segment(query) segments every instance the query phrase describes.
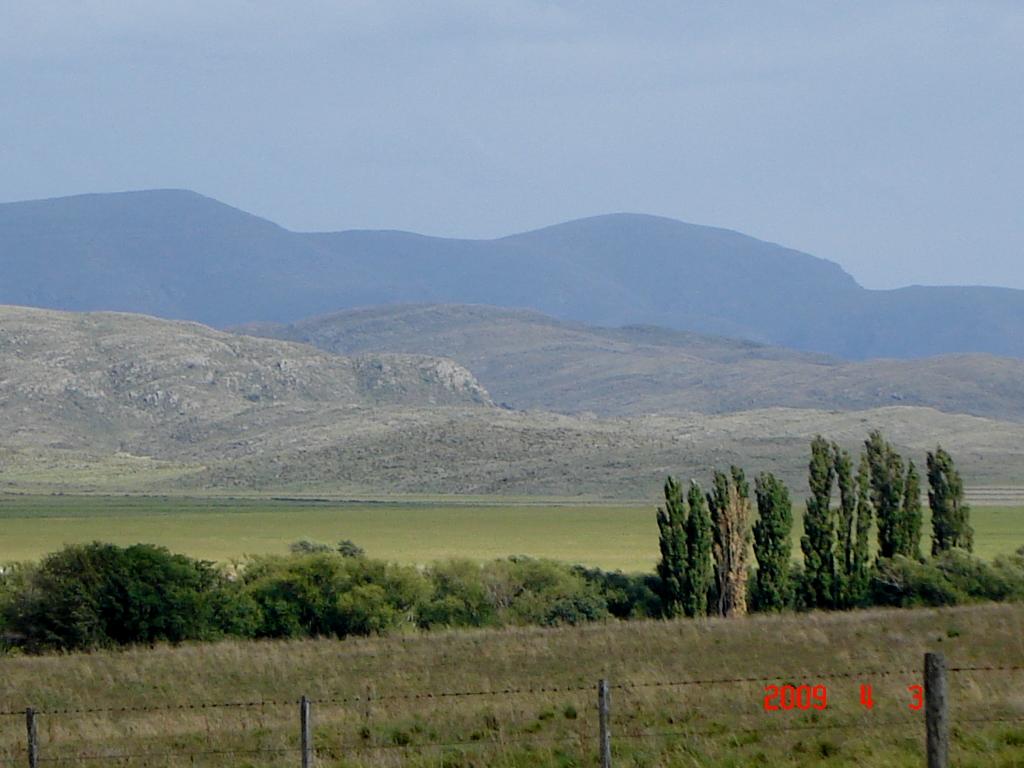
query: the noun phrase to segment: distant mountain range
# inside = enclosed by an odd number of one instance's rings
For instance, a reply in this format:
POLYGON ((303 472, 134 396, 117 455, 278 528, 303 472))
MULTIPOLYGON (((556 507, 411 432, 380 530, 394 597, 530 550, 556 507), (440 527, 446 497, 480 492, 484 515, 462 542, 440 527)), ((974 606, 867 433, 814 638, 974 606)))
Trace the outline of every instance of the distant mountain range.
POLYGON ((562 320, 608 326, 644 324, 740 338, 853 359, 979 353, 1024 357, 1024 290, 972 287, 913 287, 890 291, 866 290, 834 263, 734 232, 645 215, 619 214, 584 219, 494 240, 455 240, 391 231, 354 231, 318 234, 296 233, 192 192, 164 190, 74 197, 0 205, 0 303, 77 310, 121 310, 196 321, 222 327, 257 321, 283 322, 354 307, 402 303, 474 303, 535 309, 562 320))
POLYGON ((632 326, 610 329, 560 321, 536 312, 475 305, 402 305, 344 311, 287 325, 251 324, 237 329, 255 335, 309 343, 321 349, 345 355, 388 352, 447 356, 473 372, 496 400, 516 408, 573 413, 591 412, 603 417, 682 412, 725 413, 772 407, 806 408, 851 411, 898 405, 926 406, 952 413, 963 413, 1024 422, 1024 360, 983 355, 942 356, 918 360, 875 360, 858 362, 724 338, 647 326, 632 326))

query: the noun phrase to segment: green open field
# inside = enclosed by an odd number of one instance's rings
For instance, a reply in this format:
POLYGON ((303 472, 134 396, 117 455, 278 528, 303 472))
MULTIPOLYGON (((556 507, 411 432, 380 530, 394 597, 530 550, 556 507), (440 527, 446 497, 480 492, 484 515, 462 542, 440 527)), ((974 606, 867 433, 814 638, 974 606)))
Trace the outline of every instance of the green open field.
MULTIPOLYGON (((821 765, 907 768, 923 764, 923 717, 909 708, 908 686, 919 683, 923 652, 944 652, 949 663, 954 765, 980 768, 1020 766, 1024 747, 1024 606, 1009 603, 948 608, 750 616, 746 619, 612 622, 576 627, 401 633, 391 637, 218 643, 29 657, 15 654, 0 657, 0 763, 26 764, 24 708, 38 708, 42 759, 60 764, 227 768, 283 768, 298 765, 298 696, 312 697, 317 764, 326 768, 436 767, 453 768, 566 768, 596 764, 595 681, 603 676, 612 682, 612 727, 616 765, 657 768, 821 765), (765 684, 827 686, 828 706, 823 711, 764 711, 765 684), (859 704, 861 684, 871 684, 877 706, 869 711, 859 704)), ((416 564, 454 555, 483 559, 521 553, 626 570, 650 570, 657 550, 653 506, 488 501, 352 502, 237 498, 93 497, 0 495, 0 560, 30 559, 74 541, 154 542, 196 556, 225 561, 252 553, 285 551, 288 543, 302 537, 328 541, 351 537, 375 556, 416 564)), ((980 554, 989 557, 1024 545, 1024 507, 977 506, 973 518, 980 554)))
MULTIPOLYGON (((0 562, 33 559, 69 543, 101 540, 121 544, 144 542, 166 546, 173 551, 223 562, 253 554, 284 553, 289 543, 304 538, 332 543, 350 538, 365 548, 370 555, 405 563, 423 563, 455 556, 481 560, 521 554, 628 571, 651 570, 657 557, 657 534, 652 504, 617 505, 550 502, 510 503, 506 501, 332 502, 238 498, 15 496, 0 496, 0 562)), ((1024 546, 1024 507, 976 506, 972 513, 977 553, 987 558, 1024 546)))

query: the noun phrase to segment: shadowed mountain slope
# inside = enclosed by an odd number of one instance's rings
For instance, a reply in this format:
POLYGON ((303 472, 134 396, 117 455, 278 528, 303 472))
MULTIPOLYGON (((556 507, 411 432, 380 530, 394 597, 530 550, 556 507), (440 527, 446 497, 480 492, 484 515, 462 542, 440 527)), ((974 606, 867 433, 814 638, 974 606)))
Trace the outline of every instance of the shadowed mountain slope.
POLYGON ((853 358, 980 352, 1024 357, 1024 291, 971 287, 865 290, 835 263, 734 232, 645 215, 617 214, 583 219, 494 240, 454 240, 387 230, 312 234, 292 233, 269 222, 188 191, 160 190, 64 198, 0 205, 0 302, 65 309, 133 311, 224 326, 253 321, 289 322, 342 308, 406 302, 475 303, 532 308, 565 320, 601 325, 648 324, 748 339, 853 358))
POLYGON ((395 352, 442 355, 456 360, 474 373, 497 401, 518 408, 617 416, 686 411, 721 413, 771 407, 859 410, 899 404, 932 407, 945 411, 1024 421, 1024 361, 983 355, 949 356, 905 361, 886 359, 852 363, 834 358, 748 342, 646 326, 609 329, 562 322, 536 312, 475 305, 405 305, 344 311, 287 325, 258 324, 242 327, 246 332, 307 343, 335 353, 395 352))

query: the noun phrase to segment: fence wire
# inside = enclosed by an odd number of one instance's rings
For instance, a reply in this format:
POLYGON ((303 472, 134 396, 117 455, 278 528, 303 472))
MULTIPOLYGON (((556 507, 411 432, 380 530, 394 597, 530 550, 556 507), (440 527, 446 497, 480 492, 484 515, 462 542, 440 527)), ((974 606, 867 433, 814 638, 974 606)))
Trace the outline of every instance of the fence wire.
MULTIPOLYGON (((416 752, 441 749, 492 749, 512 746, 564 744, 579 748, 590 738, 593 724, 580 720, 581 727, 561 735, 523 734, 484 738, 428 740, 411 743, 353 743, 338 747, 325 746, 312 751, 320 757, 341 759, 347 755, 383 752, 416 752)), ((387 702, 434 702, 451 699, 594 693, 596 685, 569 684, 465 690, 451 690, 321 697, 304 699, 310 704, 331 706, 372 705, 387 702)), ((617 683, 609 687, 626 692, 645 689, 724 686, 797 680, 827 680, 911 676, 917 681, 923 676, 923 669, 865 669, 814 673, 804 671, 763 676, 712 677, 671 680, 640 680, 617 683)), ((809 731, 906 729, 915 733, 925 725, 921 715, 882 719, 867 715, 850 722, 832 722, 828 716, 817 715, 813 722, 788 722, 751 715, 730 715, 728 732, 739 733, 752 732, 777 733, 809 731), (757 723, 746 724, 757 717, 757 723)), ((34 716, 54 717, 101 714, 117 715, 214 710, 237 710, 298 706, 303 699, 280 698, 219 702, 191 702, 161 705, 72 707, 24 710, 8 709, 0 711, 0 716, 25 717, 30 710, 34 716)), ((192 760, 217 757, 289 755, 304 752, 301 747, 265 747, 253 749, 150 750, 83 754, 59 753, 38 755, 38 764, 117 762, 137 760, 192 760)), ((613 735, 616 740, 635 741, 723 736, 722 726, 710 729, 697 719, 692 727, 634 730, 622 723, 613 735)), ((1023 724, 1024 713, 1002 712, 986 717, 956 718, 954 725, 1023 724)), ((958 674, 991 673, 1015 673, 1024 671, 1024 665, 963 665, 947 667, 947 672, 958 674)), ((19 749, 16 756, 0 758, 0 766, 23 764, 28 752, 19 749)), ((633 718, 632 712, 625 714, 625 720, 633 718)))
MULTIPOLYGON (((873 669, 856 671, 798 672, 759 676, 700 678, 660 681, 634 681, 612 684, 610 688, 622 690, 648 688, 726 685, 791 680, 832 680, 839 679, 891 677, 923 674, 921 669, 873 669)), ((428 701, 438 699, 469 697, 495 697, 590 692, 596 688, 593 684, 577 685, 497 688, 493 689, 432 691, 364 696, 332 696, 307 699, 313 704, 349 705, 391 701, 428 701)), ((172 704, 133 706, 71 707, 34 710, 37 715, 61 715, 165 712, 228 708, 247 708, 296 706, 301 700, 288 698, 225 702, 191 702, 172 704)), ((990 666, 958 666, 946 668, 951 673, 1002 672, 1024 672, 1024 665, 990 666)), ((25 716, 26 708, 0 710, 0 716, 25 716)))

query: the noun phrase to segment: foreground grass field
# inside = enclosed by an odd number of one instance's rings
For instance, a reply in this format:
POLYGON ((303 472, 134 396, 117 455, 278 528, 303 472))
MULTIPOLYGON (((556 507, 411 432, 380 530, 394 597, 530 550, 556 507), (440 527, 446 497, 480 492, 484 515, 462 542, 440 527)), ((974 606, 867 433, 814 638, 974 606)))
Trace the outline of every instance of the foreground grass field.
POLYGON ((925 650, 943 651, 949 665, 955 766, 1020 766, 1024 757, 1024 605, 988 605, 951 609, 753 617, 743 620, 614 623, 577 628, 460 632, 359 640, 219 644, 65 656, 0 658, 0 726, 0 762, 24 762, 24 707, 37 707, 43 760, 100 765, 298 766, 298 696, 311 696, 319 766, 540 766, 594 766, 597 745, 594 683, 603 676, 612 681, 612 737, 617 765, 672 768, 686 766, 919 766, 923 764, 923 715, 909 708, 925 650), (764 711, 765 683, 826 685, 829 703, 823 712, 764 711), (875 705, 870 711, 860 705, 860 685, 873 685, 875 705))
MULTIPOLYGON (((420 502, 352 503, 216 498, 23 496, 0 496, 0 562, 33 559, 67 544, 101 540, 121 544, 154 543, 188 555, 224 562, 251 554, 283 553, 289 543, 304 537, 329 543, 352 538, 373 556, 405 563, 424 563, 449 557, 466 557, 479 560, 522 554, 627 571, 651 570, 658 555, 653 504, 618 505, 529 502, 420 502)), ((986 559, 1024 546, 1024 507, 976 506, 972 513, 977 553, 986 559)), ((798 551, 799 535, 794 535, 794 548, 798 551)))

